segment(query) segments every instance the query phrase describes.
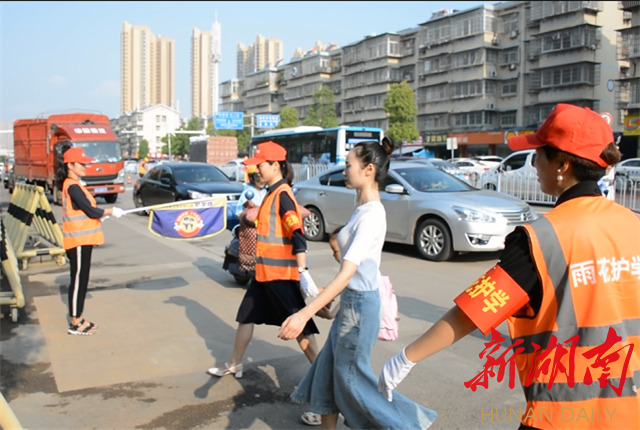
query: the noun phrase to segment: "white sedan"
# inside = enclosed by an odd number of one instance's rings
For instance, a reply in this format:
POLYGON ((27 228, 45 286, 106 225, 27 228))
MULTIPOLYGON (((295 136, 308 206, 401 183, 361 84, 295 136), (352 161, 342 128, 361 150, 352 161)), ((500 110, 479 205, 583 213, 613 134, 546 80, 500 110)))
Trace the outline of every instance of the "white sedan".
POLYGON ((490 168, 491 166, 480 161, 470 158, 456 158, 449 161, 456 166, 461 170, 469 175, 470 180, 473 185, 477 184, 480 176, 490 168))
POLYGON ((619 162, 615 167, 615 172, 617 188, 621 191, 626 184, 626 189, 631 189, 639 184, 640 184, 640 158, 631 158, 619 162))

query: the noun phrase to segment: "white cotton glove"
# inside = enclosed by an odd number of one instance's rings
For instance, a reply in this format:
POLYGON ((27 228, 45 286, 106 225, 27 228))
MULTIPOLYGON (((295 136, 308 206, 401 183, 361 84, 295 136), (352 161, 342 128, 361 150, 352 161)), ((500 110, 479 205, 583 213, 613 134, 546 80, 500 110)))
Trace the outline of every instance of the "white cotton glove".
POLYGON ((119 218, 125 215, 124 210, 120 208, 116 207, 113 207, 112 210, 112 215, 117 218, 119 218))
POLYGON ((311 298, 315 297, 320 293, 308 270, 306 270, 300 273, 300 284, 301 292, 304 298, 311 298))
POLYGON ((384 394, 389 402, 391 402, 393 389, 407 376, 413 366, 416 364, 407 359, 404 347, 403 350, 388 361, 383 367, 379 377, 378 386, 378 391, 384 394))

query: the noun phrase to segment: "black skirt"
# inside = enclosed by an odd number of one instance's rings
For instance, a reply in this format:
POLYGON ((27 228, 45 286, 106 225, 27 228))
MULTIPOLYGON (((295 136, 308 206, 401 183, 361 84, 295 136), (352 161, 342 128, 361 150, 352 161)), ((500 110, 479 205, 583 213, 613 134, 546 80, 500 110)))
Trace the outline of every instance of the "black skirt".
MULTIPOLYGON (((251 323, 281 326, 284 320, 307 305, 300 291, 299 282, 292 280, 279 280, 262 283, 253 278, 249 285, 237 313, 236 322, 246 324, 251 323)), ((305 335, 318 334, 319 330, 311 318, 307 323, 302 333, 305 335)))

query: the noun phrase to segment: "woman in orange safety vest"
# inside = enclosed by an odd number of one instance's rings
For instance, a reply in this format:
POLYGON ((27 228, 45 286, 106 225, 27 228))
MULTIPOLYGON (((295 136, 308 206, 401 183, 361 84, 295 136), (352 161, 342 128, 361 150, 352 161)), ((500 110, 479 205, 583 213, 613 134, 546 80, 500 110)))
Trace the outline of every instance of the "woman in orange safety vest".
POLYGON ((68 333, 74 335, 91 335, 95 333, 97 327, 94 323, 87 321, 82 317, 88 285, 92 251, 93 246, 104 244, 104 237, 101 227, 101 217, 112 215, 119 218, 124 215, 123 210, 116 207, 103 209, 98 207, 95 199, 90 193, 80 182, 80 178, 85 175, 86 165, 94 160, 85 155, 81 147, 71 147, 64 152, 63 159, 65 164, 66 174, 62 190, 62 221, 63 245, 70 263, 70 282, 68 294, 68 306, 70 318, 68 333))
POLYGON ((506 319, 513 344, 506 357, 515 356, 514 365, 509 359, 499 371, 517 371, 527 403, 521 417, 521 429, 640 429, 640 239, 640 215, 602 196, 597 182, 609 167, 621 160, 610 126, 599 114, 587 108, 566 104, 558 104, 535 134, 512 137, 507 144, 514 150, 536 148, 536 168, 542 191, 558 197, 554 208, 528 225, 516 228, 507 238, 498 263, 454 300, 456 305, 425 333, 386 363, 379 377, 379 389, 391 400, 393 390, 417 362, 447 347, 476 328, 496 338, 495 328, 506 319))
MULTIPOLYGON (((308 294, 317 294, 317 289, 310 276, 306 266, 306 241, 302 229, 302 218, 290 184, 294 176, 290 165, 286 160, 286 149, 274 142, 269 141, 258 145, 253 157, 242 161, 247 166, 256 165, 259 175, 268 187, 268 191, 261 204, 257 218, 257 232, 255 278, 251 280, 237 313, 236 320, 238 324, 233 352, 229 361, 222 366, 213 367, 208 370, 209 374, 219 377, 232 374, 239 378, 243 373, 242 357, 252 337, 255 324, 264 324, 280 326, 285 319, 305 306, 303 291, 313 290, 308 294)), ((313 319, 308 321, 303 331, 297 339, 300 347, 311 363, 319 352, 314 334, 320 333, 313 319)), ((314 421, 319 421, 319 416, 313 416, 314 421)))

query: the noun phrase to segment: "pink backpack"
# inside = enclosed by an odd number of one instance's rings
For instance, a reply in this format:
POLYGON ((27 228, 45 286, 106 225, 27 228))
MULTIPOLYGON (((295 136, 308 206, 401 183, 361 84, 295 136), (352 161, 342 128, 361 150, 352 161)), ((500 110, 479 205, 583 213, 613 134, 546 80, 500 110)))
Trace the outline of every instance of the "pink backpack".
POLYGON ((397 298, 395 294, 389 276, 381 276, 381 283, 379 288, 381 305, 381 318, 378 339, 388 341, 396 340, 398 336, 398 307, 397 298))

